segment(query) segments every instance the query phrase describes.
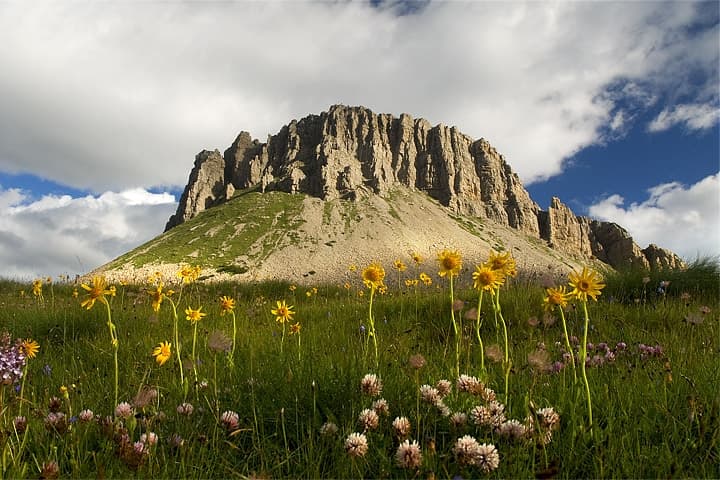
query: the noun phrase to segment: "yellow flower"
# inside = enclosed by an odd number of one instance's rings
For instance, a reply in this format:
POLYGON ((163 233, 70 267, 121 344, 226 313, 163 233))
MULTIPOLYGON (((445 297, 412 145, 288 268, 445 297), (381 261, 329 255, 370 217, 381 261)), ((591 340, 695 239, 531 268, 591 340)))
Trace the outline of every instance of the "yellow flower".
POLYGON ((19 293, 20 297, 24 297, 25 295, 25 290, 20 290, 19 293))
POLYGON ((351 264, 348 269, 351 272, 353 272, 357 271, 357 265, 353 264, 351 264))
POLYGON ((156 347, 155 347, 152 354, 155 358, 158 364, 161 366, 169 359, 170 359, 172 354, 171 349, 171 343, 167 342, 162 342, 156 347))
POLYGON ((570 295, 581 301, 586 302, 588 296, 597 301, 596 296, 601 294, 600 290, 605 286, 599 273, 593 270, 589 270, 584 266, 581 273, 574 271, 568 275, 569 280, 569 284, 573 289, 570 293, 570 295))
POLYGON ((411 255, 411 257, 414 263, 417 265, 421 264, 424 260, 422 256, 418 253, 417 252, 413 252, 411 255))
POLYGON ((46 276, 46 283, 50 284, 51 282, 52 284, 52 277, 48 276, 47 278, 46 276))
POLYGON ((203 317, 207 315, 206 313, 201 313, 202 307, 201 305, 198 309, 193 309, 189 307, 185 311, 187 320, 194 324, 200 321, 203 317))
POLYGON ((296 285, 290 285, 289 288, 289 290, 294 292, 296 289, 297 288, 296 285))
POLYGON ((42 296, 42 290, 43 284, 41 280, 34 280, 33 285, 32 292, 34 296, 42 296))
POLYGON ((423 272, 421 274, 420 272, 419 278, 423 283, 426 286, 431 286, 432 284, 432 280, 430 276, 423 272))
POLYGON ((378 288, 383 285, 385 275, 385 271, 383 267, 378 262, 372 263, 362 271, 362 278, 365 285, 369 288, 373 289, 378 288))
POLYGON ((193 267, 189 265, 183 265, 179 272, 177 274, 178 277, 182 278, 183 283, 190 283, 198 279, 200 274, 201 270, 199 266, 193 267))
POLYGON ((155 312, 159 312, 162 301, 166 296, 170 296, 174 293, 171 289, 166 292, 163 292, 164 285, 162 282, 157 285, 155 289, 147 290, 147 293, 151 296, 152 300, 152 307, 155 312))
POLYGON ((418 279, 406 279, 405 282, 405 284, 407 287, 416 286, 418 285, 418 279))
POLYGON ((96 276, 92 278, 92 287, 85 284, 81 284, 81 287, 88 292, 87 297, 80 305, 88 310, 89 310, 93 307, 96 300, 98 300, 102 303, 108 303, 104 296, 112 293, 110 290, 106 289, 106 281, 104 276, 96 276))
POLYGON ((271 310, 271 313, 276 316, 276 321, 280 323, 288 322, 292 320, 292 316, 296 313, 292 311, 293 305, 288 306, 284 300, 282 301, 277 301, 277 308, 271 310))
POLYGON ((113 285, 114 286, 110 286, 108 290, 110 296, 115 297, 116 295, 116 287, 113 285))
POLYGON ((510 252, 502 254, 491 251, 489 255, 489 259, 486 263, 492 270, 501 271, 503 276, 515 277, 517 274, 516 267, 516 263, 510 252))
POLYGON ((547 295, 544 301, 544 309, 547 311, 551 311, 557 306, 563 308, 567 306, 567 303, 571 295, 566 291, 566 286, 561 286, 558 288, 547 288, 546 291, 547 295))
POLYGON ((378 287, 378 291, 381 295, 385 295, 387 292, 387 285, 383 284, 378 287))
POLYGON ((351 286, 350 283, 346 282, 344 283, 344 287, 346 290, 350 290, 351 286))
POLYGON ((309 291, 306 291, 306 297, 310 298, 311 296, 312 298, 313 292, 311 290, 307 290, 309 291))
POLYGON ((226 296, 222 296, 220 299, 221 315, 222 317, 226 313, 231 311, 234 310, 235 306, 235 300, 231 298, 226 296))
POLYGON ((402 272, 406 270, 406 265, 399 259, 398 259, 393 262, 393 268, 399 271, 400 272, 402 272))
POLYGON ((24 339, 20 344, 20 348, 23 354, 28 358, 34 358, 39 350, 40 348, 39 344, 35 340, 29 339, 24 339))
POLYGON ((79 296, 79 292, 78 292, 77 288, 74 288, 72 293, 72 297, 75 298, 77 298, 79 296))
POLYGON ((454 250, 453 251, 446 249, 438 254, 437 259, 440 269, 439 276, 443 277, 449 274, 452 276, 458 276, 462 266, 462 259, 460 253, 454 250))
POLYGON ((295 334, 300 332, 301 328, 301 325, 298 321, 297 323, 290 325, 290 334, 295 334))
POLYGON ((473 287, 478 290, 488 291, 492 293, 496 291, 504 282, 504 276, 500 271, 491 269, 487 264, 480 266, 476 266, 476 270, 472 273, 473 283, 473 287))
POLYGON ((313 294, 317 294, 318 293, 318 289, 315 287, 313 287, 312 290, 313 294))

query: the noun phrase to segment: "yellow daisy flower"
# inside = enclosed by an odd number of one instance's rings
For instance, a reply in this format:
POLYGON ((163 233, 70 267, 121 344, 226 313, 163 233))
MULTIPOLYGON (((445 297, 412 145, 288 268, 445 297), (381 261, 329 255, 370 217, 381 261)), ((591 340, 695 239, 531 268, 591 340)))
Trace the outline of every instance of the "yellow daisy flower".
POLYGON ((29 339, 24 339, 20 344, 20 348, 25 356, 28 358, 34 358, 39 350, 40 348, 39 344, 35 340, 29 339))
POLYGON ((501 254, 494 251, 491 251, 489 255, 489 259, 485 264, 494 270, 499 271, 505 276, 515 277, 517 274, 516 263, 510 252, 508 252, 501 254))
POLYGON ((449 274, 451 276, 458 276, 462 266, 462 257, 458 251, 446 249, 438 253, 437 259, 440 269, 439 276, 444 277, 449 274))
POLYGON ((420 272, 419 278, 425 286, 431 286, 432 284, 432 280, 430 276, 423 272, 421 274, 420 272))
POLYGON ((32 292, 34 296, 42 296, 42 290, 43 284, 41 280, 34 280, 33 285, 32 292))
POLYGON ((111 294, 110 290, 106 288, 106 281, 104 276, 96 276, 92 278, 92 287, 85 284, 81 284, 81 287, 88 292, 87 297, 80 305, 88 310, 89 310, 93 307, 96 300, 100 301, 102 303, 106 303, 105 295, 111 294))
POLYGON ((298 321, 297 323, 290 325, 290 334, 295 334, 300 332, 301 328, 301 325, 298 321))
POLYGON ((187 320, 194 324, 203 319, 207 314, 201 312, 202 306, 197 309, 193 309, 189 307, 185 310, 187 320))
POLYGON ((398 259, 393 262, 393 268, 399 271, 400 272, 402 272, 406 270, 406 266, 402 260, 398 259))
POLYGON ((172 354, 171 347, 171 343, 167 342, 161 342, 158 346, 154 348, 152 354, 155 358, 158 364, 161 366, 169 359, 170 359, 172 354))
POLYGON ((225 313, 232 311, 235 307, 235 300, 231 298, 226 296, 223 296, 220 298, 221 316, 225 316, 225 313))
POLYGON ((597 301, 596 296, 600 295, 600 290, 605 286, 599 273, 593 270, 590 270, 586 267, 584 267, 581 273, 574 271, 568 275, 569 280, 569 284, 573 289, 570 293, 570 295, 581 301, 586 302, 588 296, 597 301))
POLYGON ((280 323, 288 322, 292 320, 292 316, 296 313, 292 311, 293 305, 288 306, 284 300, 282 301, 277 301, 277 308, 271 310, 271 313, 276 316, 276 321, 280 323))
POLYGON ((494 292, 504 283, 504 276, 500 271, 491 269, 487 264, 481 266, 477 266, 475 271, 472 275, 474 288, 480 290, 494 292))
POLYGON ((544 305, 544 309, 547 311, 551 311, 557 306, 563 308, 567 306, 568 301, 570 298, 570 293, 567 292, 565 286, 561 286, 557 288, 547 288, 546 291, 547 295, 543 301, 544 305))
POLYGON ((367 267, 362 271, 362 277, 363 281, 367 288, 376 289, 383 285, 385 275, 385 271, 383 267, 378 262, 373 262, 367 267))
POLYGON ((411 257, 413 261, 416 265, 420 265, 424 260, 424 259, 419 253, 415 252, 414 251, 411 255, 411 257))
POLYGON ((150 296, 152 300, 152 307, 155 312, 159 312, 162 301, 165 297, 174 294, 173 290, 168 290, 165 292, 163 292, 164 285, 162 282, 157 285, 155 289, 146 290, 150 296))

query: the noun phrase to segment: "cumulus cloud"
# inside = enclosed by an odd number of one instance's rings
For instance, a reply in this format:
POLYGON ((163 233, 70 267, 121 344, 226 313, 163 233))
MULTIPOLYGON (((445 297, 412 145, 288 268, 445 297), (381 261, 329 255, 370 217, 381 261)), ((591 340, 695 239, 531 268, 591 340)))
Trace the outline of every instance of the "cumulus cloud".
POLYGON ((717 123, 720 118, 720 109, 716 106, 705 104, 691 104, 687 105, 677 105, 671 108, 662 110, 658 115, 648 126, 648 131, 653 132, 657 132, 666 130, 678 124, 684 125, 686 129, 695 131, 713 128, 717 123))
POLYGON ((98 196, 73 197, 48 195, 38 199, 32 199, 25 193, 16 189, 0 189, 0 265, 4 265, 0 276, 26 280, 39 276, 66 274, 81 274, 101 265, 160 233, 164 223, 177 206, 173 196, 166 193, 155 194, 142 189, 132 189, 119 192, 106 192, 98 196))
POLYGON ((184 185, 196 153, 203 148, 226 148, 241 129, 263 139, 291 119, 326 110, 333 103, 367 106, 378 112, 422 116, 434 123, 454 124, 473 137, 485 137, 501 151, 526 183, 561 173, 563 161, 583 147, 613 138, 634 118, 635 112, 663 102, 668 118, 683 118, 675 106, 717 102, 718 24, 701 24, 713 6, 696 2, 431 2, 407 15, 398 15, 398 5, 390 1, 375 7, 367 2, 34 2, 0 2, 0 63, 4 68, 0 80, 0 168, 8 173, 24 172, 94 192, 123 190, 131 186, 184 185))
POLYGON ((720 186, 717 174, 705 178, 692 185, 688 186, 675 182, 658 185, 648 190, 649 198, 642 202, 625 205, 623 197, 614 194, 589 207, 589 214, 598 219, 617 223, 625 227, 640 246, 644 247, 651 242, 670 249, 687 260, 692 260, 699 256, 720 256, 720 186))

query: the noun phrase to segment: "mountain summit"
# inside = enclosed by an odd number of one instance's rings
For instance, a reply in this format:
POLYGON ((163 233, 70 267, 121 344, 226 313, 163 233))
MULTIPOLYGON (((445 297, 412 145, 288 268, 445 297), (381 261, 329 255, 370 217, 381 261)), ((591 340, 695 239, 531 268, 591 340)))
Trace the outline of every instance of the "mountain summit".
POLYGON ((347 265, 379 260, 387 264, 412 252, 432 257, 442 248, 458 248, 469 261, 481 261, 490 249, 512 251, 520 267, 532 270, 567 269, 598 261, 613 267, 675 268, 683 265, 680 257, 653 244, 642 250, 620 225, 577 216, 556 197, 544 211, 532 199, 506 161, 485 139, 475 140, 454 128, 405 115, 376 114, 366 108, 335 105, 326 112, 292 121, 262 143, 242 131, 225 152, 202 150, 198 155, 175 214, 170 217, 163 234, 102 268, 107 274, 127 277, 142 274, 142 270, 186 263, 200 263, 217 280, 240 274, 239 278, 332 281, 347 274, 347 265))

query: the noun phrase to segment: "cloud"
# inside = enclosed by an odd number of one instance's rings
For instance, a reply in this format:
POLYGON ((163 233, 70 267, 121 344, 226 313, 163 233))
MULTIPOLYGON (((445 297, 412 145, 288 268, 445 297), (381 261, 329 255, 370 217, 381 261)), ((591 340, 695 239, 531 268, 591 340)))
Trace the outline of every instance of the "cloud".
POLYGON ((627 229, 637 243, 643 248, 652 242, 669 249, 688 260, 692 260, 699 256, 720 256, 720 186, 717 174, 705 178, 692 185, 688 186, 675 182, 658 185, 648 190, 649 197, 646 201, 625 206, 623 196, 612 195, 591 206, 588 211, 590 215, 598 219, 618 223, 627 229))
POLYGON ((648 131, 653 132, 658 132, 666 130, 678 124, 684 125, 686 129, 695 131, 700 130, 705 130, 714 127, 720 119, 720 109, 716 106, 705 104, 690 104, 688 105, 677 105, 671 108, 663 109, 660 113, 648 126, 648 131))
POLYGON ((561 173, 564 160, 586 146, 614 138, 640 110, 659 105, 675 113, 674 106, 717 101, 718 23, 701 23, 713 9, 697 2, 433 2, 399 17, 397 3, 336 2, 0 2, 0 98, 0 169, 10 173, 23 172, 93 192, 118 191, 134 186, 184 185, 196 153, 203 148, 226 148, 241 130, 248 130, 262 140, 292 119, 325 110, 333 103, 364 105, 376 111, 425 117, 433 123, 453 124, 475 138, 485 137, 501 151, 526 183, 561 173))
POLYGON ((132 189, 119 192, 106 192, 98 196, 73 197, 48 195, 34 200, 24 193, 15 189, 4 190, 0 187, 0 263, 3 267, 2 276, 26 280, 40 276, 66 274, 81 274, 101 265, 161 233, 164 223, 177 207, 174 197, 166 193, 155 194, 142 189, 132 189))

